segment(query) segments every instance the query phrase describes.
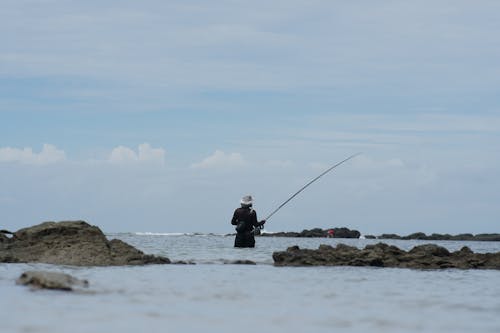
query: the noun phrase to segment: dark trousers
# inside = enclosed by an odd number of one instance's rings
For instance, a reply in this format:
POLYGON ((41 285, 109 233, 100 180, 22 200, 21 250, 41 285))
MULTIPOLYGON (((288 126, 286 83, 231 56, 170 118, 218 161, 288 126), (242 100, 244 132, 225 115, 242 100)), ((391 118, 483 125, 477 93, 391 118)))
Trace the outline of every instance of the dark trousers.
POLYGON ((254 236, 252 232, 245 232, 243 233, 237 233, 235 239, 234 247, 238 247, 242 248, 244 247, 248 247, 252 248, 255 247, 255 240, 254 236))

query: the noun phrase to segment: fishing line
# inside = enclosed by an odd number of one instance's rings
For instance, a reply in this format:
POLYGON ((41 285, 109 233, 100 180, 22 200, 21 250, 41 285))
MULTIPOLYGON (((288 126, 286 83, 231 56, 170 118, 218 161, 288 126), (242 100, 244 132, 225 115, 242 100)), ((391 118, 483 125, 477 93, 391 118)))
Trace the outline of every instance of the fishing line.
POLYGON ((305 189, 313 183, 332 170, 351 159, 361 154, 362 153, 357 153, 337 163, 313 179, 305 185, 279 206, 271 213, 265 218, 266 221, 271 217, 289 202, 305 189))

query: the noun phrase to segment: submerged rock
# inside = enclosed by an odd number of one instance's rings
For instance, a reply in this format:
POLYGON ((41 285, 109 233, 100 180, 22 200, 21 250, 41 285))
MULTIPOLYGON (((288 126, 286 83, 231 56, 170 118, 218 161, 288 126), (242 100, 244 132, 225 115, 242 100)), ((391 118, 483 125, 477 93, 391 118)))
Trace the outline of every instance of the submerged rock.
POLYGON ((27 228, 21 229, 13 234, 12 238, 0 241, 0 262, 17 263, 43 263, 65 265, 88 266, 142 265, 147 264, 167 264, 171 262, 168 258, 145 254, 134 247, 120 240, 114 239, 109 241, 98 227, 90 225, 83 221, 65 221, 63 222, 47 222, 27 228))
POLYGON ((170 262, 173 264, 178 265, 193 265, 197 264, 193 261, 189 261, 179 260, 177 261, 170 262))
POLYGON ((405 251, 393 246, 382 243, 374 245, 369 245, 362 249, 342 244, 336 246, 322 245, 316 250, 308 249, 301 249, 297 246, 290 247, 286 251, 274 252, 273 257, 275 266, 365 266, 431 269, 458 268, 463 269, 500 269, 500 252, 494 253, 474 253, 467 246, 458 251, 449 252, 446 248, 431 244, 417 246, 409 251, 405 251))
POLYGON ((88 287, 89 284, 87 280, 82 280, 75 278, 70 275, 62 273, 57 272, 43 271, 27 271, 22 274, 16 281, 17 284, 29 286, 33 289, 52 289, 57 290, 72 291, 74 287, 88 287))
POLYGON ((236 260, 232 260, 224 261, 224 264, 244 265, 255 265, 257 264, 253 261, 245 259, 238 259, 236 260))

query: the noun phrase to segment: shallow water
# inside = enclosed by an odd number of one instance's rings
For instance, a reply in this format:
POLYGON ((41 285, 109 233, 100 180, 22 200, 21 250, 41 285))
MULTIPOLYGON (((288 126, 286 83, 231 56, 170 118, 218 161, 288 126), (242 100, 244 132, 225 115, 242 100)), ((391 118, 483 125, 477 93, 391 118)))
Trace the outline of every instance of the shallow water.
MULTIPOLYGON (((256 249, 233 249, 233 236, 203 235, 131 234, 109 234, 108 238, 119 238, 148 253, 165 255, 174 260, 194 261, 197 265, 157 265, 138 267, 83 268, 37 264, 0 264, 1 332, 123 332, 152 331, 195 332, 203 330, 210 332, 268 332, 331 332, 335 330, 352 332, 500 332, 500 271, 488 270, 420 270, 354 267, 317 267, 297 268, 272 266, 272 252, 295 244, 305 248, 316 248, 321 244, 343 243, 360 247, 378 242, 373 240, 274 238, 259 237, 256 249), (27 269, 47 269, 64 272, 90 281, 90 288, 82 293, 69 293, 49 291, 32 292, 27 288, 15 285, 14 280, 27 269), (255 261, 257 265, 225 265, 224 261, 246 259, 255 261)), ((475 252, 500 252, 500 242, 443 242, 433 242, 454 251, 468 245, 475 252)), ((407 250, 416 245, 431 242, 392 240, 386 242, 407 250)))

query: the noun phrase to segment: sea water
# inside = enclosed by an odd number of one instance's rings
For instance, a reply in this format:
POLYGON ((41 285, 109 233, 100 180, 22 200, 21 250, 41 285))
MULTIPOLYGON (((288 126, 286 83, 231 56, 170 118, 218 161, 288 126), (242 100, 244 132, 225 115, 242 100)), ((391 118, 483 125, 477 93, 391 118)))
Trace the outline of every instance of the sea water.
MULTIPOLYGON (((500 270, 425 270, 360 267, 273 267, 272 253, 294 245, 304 248, 316 248, 321 244, 335 245, 342 243, 362 248, 379 240, 257 237, 256 249, 234 249, 232 236, 205 234, 173 234, 123 233, 107 234, 108 238, 119 238, 150 254, 167 256, 174 261, 180 260, 195 263, 188 265, 155 265, 132 267, 77 267, 40 264, 0 264, 0 332, 42 332, 47 333, 72 332, 304 332, 500 332, 500 270), (23 271, 37 269, 62 272, 90 281, 89 289, 72 293, 46 290, 32 291, 28 288, 15 285, 15 280, 23 271), (227 263, 239 259, 253 260, 258 265, 236 265, 227 263)), ((475 252, 500 252, 500 242, 468 242, 442 241, 434 243, 453 251, 467 245, 475 252)), ((389 240, 385 242, 407 250, 430 241, 415 241, 389 240)))

